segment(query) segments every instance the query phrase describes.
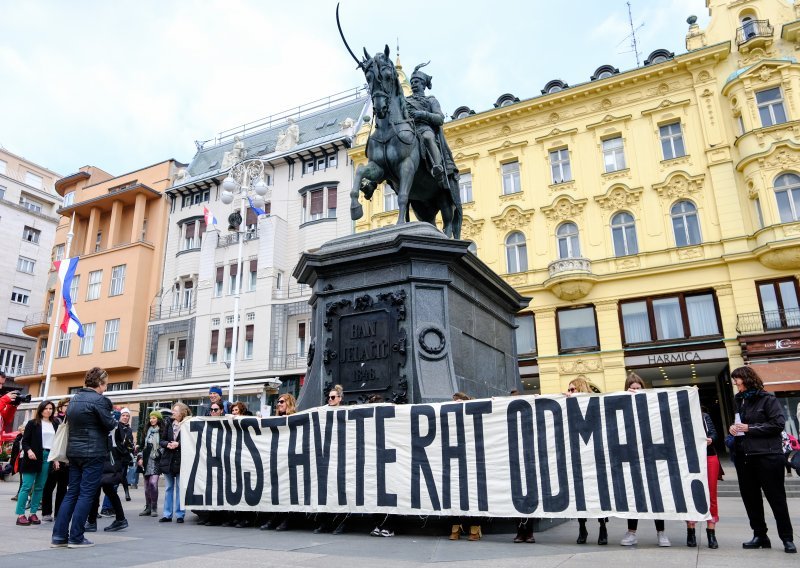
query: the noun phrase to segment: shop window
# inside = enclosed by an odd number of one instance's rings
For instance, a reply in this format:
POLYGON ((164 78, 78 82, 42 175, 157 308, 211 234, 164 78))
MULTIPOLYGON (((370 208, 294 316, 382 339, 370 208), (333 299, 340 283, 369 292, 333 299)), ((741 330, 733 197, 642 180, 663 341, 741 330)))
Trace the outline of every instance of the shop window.
POLYGON ((537 352, 535 328, 535 322, 533 314, 518 314, 515 319, 517 327, 515 331, 517 350, 518 355, 529 354, 534 354, 537 352))

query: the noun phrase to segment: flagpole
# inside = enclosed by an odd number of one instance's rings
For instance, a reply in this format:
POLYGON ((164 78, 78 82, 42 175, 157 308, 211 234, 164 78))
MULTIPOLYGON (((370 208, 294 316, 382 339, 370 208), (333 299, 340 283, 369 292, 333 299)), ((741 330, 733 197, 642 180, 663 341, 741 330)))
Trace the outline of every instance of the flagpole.
MULTIPOLYGON (((57 340, 56 337, 50 337, 50 347, 43 394, 43 398, 47 400, 52 372, 52 367, 57 340)), ((58 336, 57 331, 59 327, 59 321, 60 321, 63 290, 61 295, 54 294, 54 302, 56 305, 54 324, 53 336, 58 336)), ((75 213, 73 212, 72 218, 70 224, 70 228, 67 237, 65 249, 64 259, 69 259, 71 244, 74 234, 73 230, 74 228, 75 213)), ((58 291, 58 287, 60 280, 56 277, 55 291, 58 291)))

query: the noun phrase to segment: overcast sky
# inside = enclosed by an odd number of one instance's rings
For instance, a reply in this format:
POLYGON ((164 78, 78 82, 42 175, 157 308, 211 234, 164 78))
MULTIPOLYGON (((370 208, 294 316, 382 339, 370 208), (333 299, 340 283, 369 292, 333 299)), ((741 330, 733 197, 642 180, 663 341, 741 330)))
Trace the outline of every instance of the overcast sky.
MULTIPOLYGON (((170 158, 189 163, 195 152, 194 140, 212 139, 218 132, 365 83, 342 44, 335 24, 335 0, 295 0, 287 3, 250 0, 0 0, 0 146, 65 176, 90 163, 117 175, 170 158)), ((434 77, 432 91, 448 114, 461 105, 484 111, 503 93, 509 92, 524 100, 538 94, 546 82, 557 77, 570 84, 584 83, 601 64, 612 64, 624 71, 637 66, 631 49, 627 7, 624 0, 387 1, 373 0, 341 0, 342 26, 353 51, 376 53, 388 42, 394 59, 398 37, 402 64, 409 74, 417 63, 432 60, 426 71, 434 77)), ((704 0, 631 0, 641 60, 658 47, 684 53, 687 16, 697 15, 702 28, 709 22, 704 0)))

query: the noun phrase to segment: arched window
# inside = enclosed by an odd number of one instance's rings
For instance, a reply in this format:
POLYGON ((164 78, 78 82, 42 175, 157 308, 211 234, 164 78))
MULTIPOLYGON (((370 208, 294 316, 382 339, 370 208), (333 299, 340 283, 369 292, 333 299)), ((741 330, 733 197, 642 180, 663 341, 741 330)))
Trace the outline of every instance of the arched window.
POLYGON ((774 185, 774 189, 781 221, 783 223, 792 222, 800 220, 800 176, 794 173, 785 173, 778 176, 775 180, 774 185))
POLYGON ((577 227, 574 223, 568 222, 559 226, 556 232, 559 257, 560 259, 575 258, 580 257, 579 233, 577 227))
POLYGON ((627 212, 619 212, 613 216, 611 220, 612 238, 614 246, 614 252, 615 256, 624 256, 638 254, 638 247, 634 216, 627 212))
POLYGON ((507 273, 513 273, 527 271, 527 250, 525 236, 520 232, 513 232, 506 239, 507 273))
POLYGON ((674 204, 671 210, 671 214, 676 246, 680 247, 698 245, 701 241, 700 230, 696 207, 692 202, 683 200, 674 204))
POLYGON ((743 33, 743 38, 746 40, 756 36, 757 34, 757 27, 756 22, 754 17, 750 15, 746 15, 741 18, 742 29, 743 33))

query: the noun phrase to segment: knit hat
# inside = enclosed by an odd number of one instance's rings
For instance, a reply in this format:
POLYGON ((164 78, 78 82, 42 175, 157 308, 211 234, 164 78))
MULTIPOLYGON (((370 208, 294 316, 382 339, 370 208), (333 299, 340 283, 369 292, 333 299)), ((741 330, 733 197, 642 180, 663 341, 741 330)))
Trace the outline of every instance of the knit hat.
POLYGON ((160 420, 161 418, 162 420, 162 413, 158 410, 154 410, 150 412, 148 418, 153 417, 155 417, 160 420))
POLYGON ((222 389, 218 385, 214 385, 209 388, 209 394, 214 393, 218 394, 221 398, 222 394, 222 389))
POLYGON ((120 414, 126 414, 131 415, 131 414, 130 410, 126 407, 125 407, 121 409, 120 414))

